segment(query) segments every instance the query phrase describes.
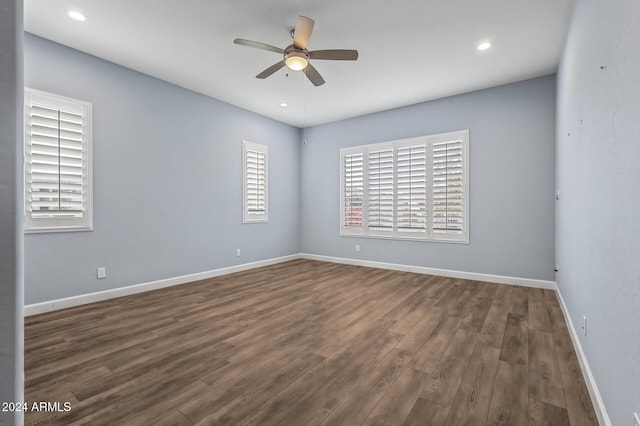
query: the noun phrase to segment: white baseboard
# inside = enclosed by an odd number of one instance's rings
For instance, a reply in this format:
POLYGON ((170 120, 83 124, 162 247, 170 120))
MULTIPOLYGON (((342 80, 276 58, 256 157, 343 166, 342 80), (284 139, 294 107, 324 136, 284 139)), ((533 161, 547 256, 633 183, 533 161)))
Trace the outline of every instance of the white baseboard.
POLYGON ((556 293, 573 343, 582 372, 586 382, 587 386, 598 420, 599 424, 607 426, 611 426, 611 422, 598 387, 581 344, 578 333, 574 325, 561 293, 560 289, 556 286, 556 293))
POLYGON ((301 258, 330 262, 409 272, 444 276, 448 277, 482 281, 548 289, 555 289, 555 282, 547 281, 468 272, 371 261, 301 253, 223 268, 150 282, 97 292, 26 305, 24 309, 24 315, 29 316, 80 305, 172 286, 270 265, 284 262, 301 258))
POLYGON ((301 258, 299 254, 285 256, 232 266, 198 273, 191 274, 134 285, 81 295, 64 298, 38 303, 27 305, 24 308, 24 315, 29 316, 80 305, 124 296, 148 291, 177 285, 195 281, 271 265, 301 258))
POLYGON ((365 260, 301 253, 300 257, 306 259, 361 266, 424 274, 435 275, 456 278, 522 286, 555 290, 556 288, 554 281, 548 281, 516 277, 503 276, 452 270, 425 267, 365 260))

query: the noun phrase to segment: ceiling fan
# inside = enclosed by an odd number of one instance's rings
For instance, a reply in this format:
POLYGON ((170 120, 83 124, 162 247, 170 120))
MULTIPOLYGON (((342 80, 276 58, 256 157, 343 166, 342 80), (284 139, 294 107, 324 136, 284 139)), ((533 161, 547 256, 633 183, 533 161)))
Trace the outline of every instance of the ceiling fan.
POLYGON ((235 44, 256 48, 282 54, 284 59, 269 67, 257 75, 256 78, 263 79, 268 77, 285 66, 294 71, 303 71, 307 77, 315 86, 319 86, 325 83, 325 81, 315 67, 311 65, 310 60, 355 60, 359 57, 357 50, 334 49, 309 51, 307 45, 313 29, 314 21, 308 17, 302 16, 298 16, 295 28, 290 32, 294 42, 284 49, 258 42, 238 38, 234 40, 235 44))

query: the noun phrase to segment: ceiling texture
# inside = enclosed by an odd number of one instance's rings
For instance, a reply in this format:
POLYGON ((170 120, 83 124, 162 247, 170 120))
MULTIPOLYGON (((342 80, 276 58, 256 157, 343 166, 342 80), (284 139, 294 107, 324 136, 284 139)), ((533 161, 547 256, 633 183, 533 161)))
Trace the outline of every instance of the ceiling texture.
POLYGON ((554 73, 557 69, 569 21, 573 0, 323 0, 24 0, 25 31, 297 127, 306 127, 554 73), (315 26, 308 45, 309 50, 336 49, 358 49, 358 61, 312 61, 327 83, 315 88, 303 74, 284 68, 265 80, 255 79, 256 75, 283 57, 276 53, 233 44, 234 38, 244 38, 284 48, 292 42, 290 33, 299 14, 315 19, 315 26), (76 22, 66 15, 66 10, 78 10, 86 16, 86 22, 76 22), (482 41, 491 41, 492 47, 484 52, 476 49, 482 41), (280 106, 281 101, 289 104, 286 108, 280 106))

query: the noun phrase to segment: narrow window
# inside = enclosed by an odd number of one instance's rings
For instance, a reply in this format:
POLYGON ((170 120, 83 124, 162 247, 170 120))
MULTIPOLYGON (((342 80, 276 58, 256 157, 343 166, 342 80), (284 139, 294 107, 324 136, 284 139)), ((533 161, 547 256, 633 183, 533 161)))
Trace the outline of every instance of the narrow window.
POLYGON ((92 212, 92 108, 90 103, 30 89, 25 89, 25 232, 43 232, 89 230, 93 229, 92 212))
POLYGON ((243 223, 264 222, 268 222, 268 185, 267 162, 267 146, 245 141, 243 141, 243 202, 244 206, 243 223))

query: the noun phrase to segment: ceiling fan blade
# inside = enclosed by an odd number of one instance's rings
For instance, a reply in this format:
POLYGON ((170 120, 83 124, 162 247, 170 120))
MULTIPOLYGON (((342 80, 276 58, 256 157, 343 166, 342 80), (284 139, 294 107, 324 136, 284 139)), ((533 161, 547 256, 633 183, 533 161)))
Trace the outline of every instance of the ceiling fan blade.
POLYGON ((358 56, 358 50, 332 49, 330 50, 318 50, 309 52, 311 59, 326 60, 357 60, 358 56))
POLYGON ((277 47, 254 41, 236 38, 234 41, 235 44, 251 47, 264 50, 271 51, 277 53, 284 53, 284 50, 277 47))
POLYGON ((307 77, 316 87, 324 84, 326 82, 325 81, 319 73, 316 68, 315 68, 309 63, 304 70, 303 70, 307 77))
POLYGON ((308 17, 302 16, 298 16, 296 24, 294 31, 294 38, 293 43, 295 47, 302 49, 306 48, 314 26, 314 21, 308 17))
POLYGON ((256 78, 260 79, 264 79, 268 77, 285 66, 285 62, 284 61, 280 61, 275 64, 269 67, 257 75, 256 74, 256 78))

